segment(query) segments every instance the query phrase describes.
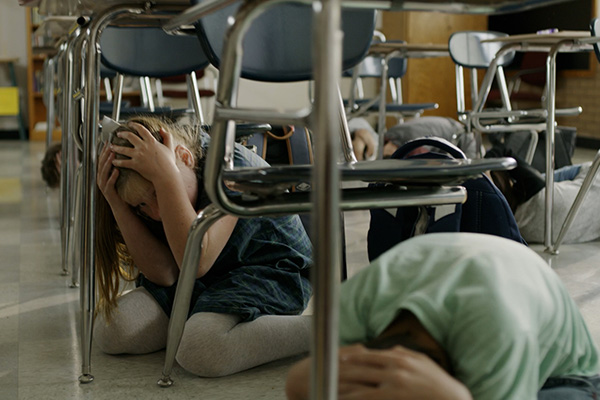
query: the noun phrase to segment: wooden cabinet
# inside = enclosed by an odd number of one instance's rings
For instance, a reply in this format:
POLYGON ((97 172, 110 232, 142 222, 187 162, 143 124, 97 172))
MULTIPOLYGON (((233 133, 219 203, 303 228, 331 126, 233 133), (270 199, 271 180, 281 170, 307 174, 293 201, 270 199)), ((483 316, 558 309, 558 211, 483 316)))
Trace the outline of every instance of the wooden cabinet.
MULTIPOLYGON (((388 40, 404 40, 409 43, 420 44, 426 43, 441 44, 447 44, 451 33, 461 30, 487 30, 487 16, 450 14, 433 12, 384 12, 382 16, 382 30, 388 40)), ((444 58, 409 59, 407 72, 403 81, 403 102, 411 103, 437 102, 440 106, 438 110, 427 111, 424 116, 436 115, 457 118, 455 68, 450 56, 444 58)))
MULTIPOLYGON (((46 107, 44 103, 42 90, 43 78, 43 69, 46 58, 53 55, 56 49, 48 43, 40 42, 34 35, 35 30, 39 27, 42 21, 42 17, 37 12, 37 8, 35 7, 27 10, 26 20, 27 36, 27 82, 28 116, 27 124, 29 131, 29 136, 30 140, 46 140, 46 107)), ((60 129, 55 129, 53 133, 53 140, 60 140, 60 129)))

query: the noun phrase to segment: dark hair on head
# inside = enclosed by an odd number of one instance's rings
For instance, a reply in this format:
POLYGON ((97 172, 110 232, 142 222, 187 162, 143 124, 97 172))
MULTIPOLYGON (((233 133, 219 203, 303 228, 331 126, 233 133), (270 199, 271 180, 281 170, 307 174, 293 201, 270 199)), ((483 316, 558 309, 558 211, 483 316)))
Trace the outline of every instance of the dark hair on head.
POLYGON ((49 188, 58 188, 60 184, 60 166, 57 160, 57 156, 61 151, 61 143, 55 143, 48 148, 41 163, 41 172, 42 178, 49 188))

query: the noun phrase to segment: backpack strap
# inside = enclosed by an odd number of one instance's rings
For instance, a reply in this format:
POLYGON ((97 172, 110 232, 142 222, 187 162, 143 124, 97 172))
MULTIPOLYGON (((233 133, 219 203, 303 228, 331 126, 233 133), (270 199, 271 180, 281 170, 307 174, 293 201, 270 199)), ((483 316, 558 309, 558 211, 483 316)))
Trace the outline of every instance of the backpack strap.
POLYGON ((418 138, 407 142, 398 148, 393 154, 392 158, 400 159, 405 158, 412 151, 423 146, 430 146, 449 153, 453 157, 459 159, 467 159, 465 153, 455 145, 443 138, 431 136, 433 137, 428 137, 418 138))

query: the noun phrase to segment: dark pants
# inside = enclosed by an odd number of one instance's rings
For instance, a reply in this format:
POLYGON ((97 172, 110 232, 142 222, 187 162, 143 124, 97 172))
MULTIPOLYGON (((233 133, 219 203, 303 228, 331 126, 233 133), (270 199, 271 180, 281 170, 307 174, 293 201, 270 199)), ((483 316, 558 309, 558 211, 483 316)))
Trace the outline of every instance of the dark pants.
POLYGON ((556 377, 548 379, 538 394, 538 400, 588 400, 592 399, 596 400, 600 399, 600 376, 593 376, 589 377, 579 376, 566 376, 564 377, 556 377))
POLYGON ((515 206, 522 204, 528 200, 545 187, 545 177, 538 171, 529 165, 526 161, 514 154, 512 150, 505 147, 500 143, 488 150, 485 155, 486 158, 505 157, 513 157, 517 162, 517 167, 506 172, 513 182, 510 194, 504 193, 507 198, 512 197, 515 206))

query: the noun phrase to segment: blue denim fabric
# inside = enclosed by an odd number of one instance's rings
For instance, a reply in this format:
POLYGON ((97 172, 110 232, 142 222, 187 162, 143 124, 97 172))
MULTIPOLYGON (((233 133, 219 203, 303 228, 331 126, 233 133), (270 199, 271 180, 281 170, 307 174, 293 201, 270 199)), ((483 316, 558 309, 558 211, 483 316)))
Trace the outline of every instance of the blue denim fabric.
MULTIPOLYGON (((572 165, 570 166, 566 166, 558 169, 554 171, 554 181, 557 182, 569 180, 573 180, 579 173, 582 165, 572 165)), ((541 175, 545 178, 545 174, 541 175)))
POLYGON ((596 400, 600 399, 600 375, 587 377, 583 376, 569 376, 549 378, 541 389, 538 394, 538 400, 588 400, 592 399, 596 400))

